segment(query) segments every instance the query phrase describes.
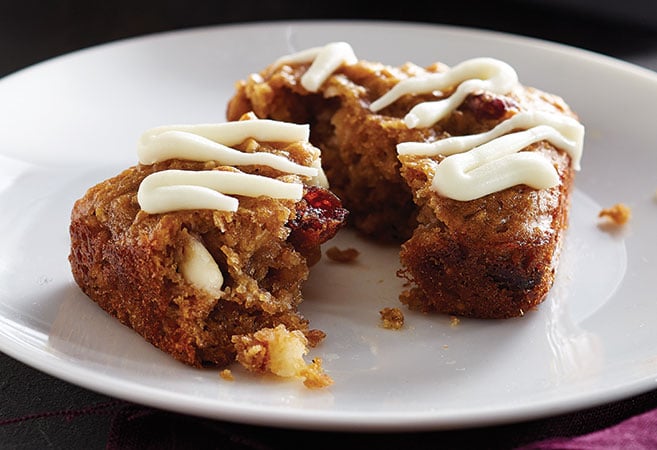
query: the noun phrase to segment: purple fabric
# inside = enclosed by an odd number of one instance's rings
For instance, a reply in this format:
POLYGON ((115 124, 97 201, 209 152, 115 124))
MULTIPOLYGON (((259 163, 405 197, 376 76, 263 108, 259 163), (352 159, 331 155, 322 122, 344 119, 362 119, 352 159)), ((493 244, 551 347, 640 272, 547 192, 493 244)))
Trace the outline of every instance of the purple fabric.
POLYGON ((536 421, 486 428, 410 433, 334 433, 280 429, 233 423, 189 416, 155 409, 119 400, 96 403, 83 408, 47 411, 14 418, 0 418, 0 427, 24 427, 28 435, 41 427, 47 420, 56 427, 69 427, 74 432, 80 432, 90 417, 103 418, 109 425, 105 450, 183 450, 187 449, 260 450, 284 448, 304 448, 310 446, 315 449, 350 447, 389 449, 405 448, 412 443, 413 450, 482 448, 480 442, 485 442, 485 449, 544 450, 586 450, 611 449, 632 450, 657 449, 657 409, 644 410, 644 401, 654 402, 655 392, 650 394, 584 411, 536 421))
POLYGON ((584 450, 617 449, 628 450, 657 449, 657 411, 653 410, 628 419, 616 425, 584 435, 573 437, 552 438, 520 447, 516 450, 584 450))
MULTIPOLYGON (((364 434, 332 434, 330 438, 318 438, 312 432, 304 431, 290 432, 286 430, 275 430, 187 417, 133 405, 124 408, 116 415, 111 428, 107 450, 166 449, 208 449, 213 448, 236 449, 268 449, 279 448, 276 443, 285 442, 292 448, 316 441, 314 448, 332 448, 359 442, 363 448, 401 448, 411 440, 417 449, 442 448, 468 448, 478 441, 477 435, 489 434, 493 440, 487 448, 514 448, 509 439, 512 433, 506 434, 512 429, 518 432, 517 424, 504 427, 504 431, 496 433, 489 430, 478 430, 469 438, 465 437, 467 430, 413 434, 370 435, 364 434)), ((559 437, 541 440, 514 449, 518 450, 584 450, 617 449, 628 450, 657 449, 657 410, 651 410, 614 425, 585 434, 569 437, 559 437)), ((567 415, 552 422, 543 422, 543 433, 550 433, 550 428, 559 429, 558 425, 570 420, 567 415)))

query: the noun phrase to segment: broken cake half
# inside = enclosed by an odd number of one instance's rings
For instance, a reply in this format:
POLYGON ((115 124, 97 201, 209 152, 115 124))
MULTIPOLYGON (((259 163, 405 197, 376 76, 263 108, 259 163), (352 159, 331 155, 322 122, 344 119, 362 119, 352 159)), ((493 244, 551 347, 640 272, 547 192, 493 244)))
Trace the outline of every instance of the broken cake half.
POLYGON ((103 309, 175 359, 192 366, 227 366, 246 348, 244 343, 271 333, 281 343, 281 333, 290 332, 290 341, 314 346, 325 337, 323 331, 310 329, 308 321, 297 310, 310 267, 320 258, 320 245, 333 237, 344 224, 347 214, 339 199, 329 190, 321 166, 320 151, 308 142, 308 126, 254 118, 248 114, 239 121, 215 124, 164 126, 145 131, 138 145, 139 163, 89 189, 73 206, 70 225, 71 250, 69 258, 74 278, 82 290, 103 309))
POLYGON ((391 241, 400 243, 400 275, 409 283, 399 299, 414 310, 439 312, 481 318, 506 318, 520 316, 543 301, 552 286, 567 223, 575 172, 579 169, 584 130, 573 110, 558 96, 520 83, 515 69, 502 60, 486 57, 468 59, 451 67, 439 61, 424 68, 410 62, 397 67, 357 58, 348 42, 335 42, 282 56, 257 73, 252 73, 236 84, 236 91, 226 107, 229 121, 251 110, 259 117, 311 124, 311 141, 322 150, 324 168, 332 189, 350 212, 350 224, 363 234, 378 241, 391 241))

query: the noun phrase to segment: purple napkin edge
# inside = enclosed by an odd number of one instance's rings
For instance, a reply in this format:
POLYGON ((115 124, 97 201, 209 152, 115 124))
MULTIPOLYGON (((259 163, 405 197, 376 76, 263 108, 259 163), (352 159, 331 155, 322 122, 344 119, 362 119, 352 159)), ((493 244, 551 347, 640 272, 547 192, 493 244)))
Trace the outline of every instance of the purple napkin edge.
POLYGON ((632 450, 653 449, 657 448, 657 410, 652 410, 630 418, 610 427, 580 436, 551 438, 518 447, 516 450, 586 450, 615 449, 632 450))

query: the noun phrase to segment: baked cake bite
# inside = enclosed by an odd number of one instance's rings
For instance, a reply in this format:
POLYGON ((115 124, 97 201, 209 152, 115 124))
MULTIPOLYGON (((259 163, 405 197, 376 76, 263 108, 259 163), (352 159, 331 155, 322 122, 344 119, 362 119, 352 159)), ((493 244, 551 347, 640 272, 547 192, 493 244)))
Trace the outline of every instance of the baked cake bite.
POLYGON ((519 316, 544 301, 554 280, 561 244, 567 225, 575 171, 579 169, 585 131, 576 115, 561 97, 521 84, 514 69, 503 61, 486 57, 470 59, 451 67, 439 62, 424 68, 409 62, 398 67, 358 59, 348 43, 336 42, 282 57, 260 71, 237 83, 235 93, 227 105, 227 120, 233 120, 250 111, 260 118, 311 124, 310 141, 321 149, 324 169, 332 189, 350 212, 349 223, 370 239, 400 243, 400 274, 409 284, 400 295, 400 301, 414 310, 483 318, 507 318, 519 316))
MULTIPOLYGON (((89 189, 73 206, 70 227, 71 249, 69 258, 74 278, 82 290, 101 307, 157 347, 182 362, 195 367, 226 367, 255 339, 266 348, 269 336, 281 355, 281 341, 294 343, 291 375, 313 374, 315 386, 318 378, 328 385, 328 377, 321 378, 316 361, 304 373, 300 367, 300 347, 317 345, 325 333, 309 328, 309 322, 297 310, 309 269, 320 257, 320 245, 333 237, 344 224, 347 213, 336 196, 329 191, 321 166, 320 151, 308 142, 308 126, 254 118, 248 115, 229 123, 157 127, 144 133, 138 145, 139 163, 89 189)), ((248 370, 262 371, 262 364, 256 367, 244 362, 248 370)))

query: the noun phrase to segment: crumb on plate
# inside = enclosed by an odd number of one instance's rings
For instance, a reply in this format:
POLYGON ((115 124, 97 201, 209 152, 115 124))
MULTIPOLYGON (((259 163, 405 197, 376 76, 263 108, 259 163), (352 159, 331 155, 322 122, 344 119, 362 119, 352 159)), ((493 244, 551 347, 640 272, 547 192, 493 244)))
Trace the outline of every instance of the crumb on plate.
POLYGON ((360 253, 359 251, 353 248, 340 249, 336 246, 332 246, 326 250, 326 256, 332 260, 337 262, 348 263, 355 261, 358 257, 360 253))
POLYGON ((333 384, 332 378, 323 371, 321 358, 315 358, 308 364, 304 359, 304 355, 308 354, 309 342, 305 335, 299 330, 289 330, 282 324, 274 328, 264 328, 250 334, 234 336, 233 341, 237 353, 236 360, 249 371, 257 373, 270 373, 285 378, 302 378, 305 386, 309 388, 321 388, 333 384))
POLYGON ((225 369, 220 371, 219 376, 223 379, 227 381, 234 381, 234 377, 232 371, 229 369, 225 369))
POLYGON ((604 218, 608 218, 613 224, 618 225, 622 225, 626 223, 630 220, 631 216, 631 209, 626 205, 622 203, 617 203, 611 207, 602 209, 599 213, 597 217, 604 218))
POLYGON ((404 323, 404 315, 402 311, 398 308, 386 307, 379 311, 381 318, 381 323, 383 328, 397 330, 403 327, 404 323))

